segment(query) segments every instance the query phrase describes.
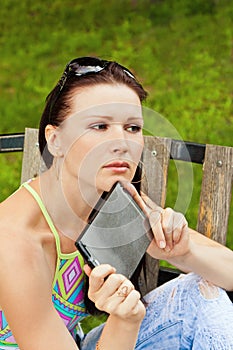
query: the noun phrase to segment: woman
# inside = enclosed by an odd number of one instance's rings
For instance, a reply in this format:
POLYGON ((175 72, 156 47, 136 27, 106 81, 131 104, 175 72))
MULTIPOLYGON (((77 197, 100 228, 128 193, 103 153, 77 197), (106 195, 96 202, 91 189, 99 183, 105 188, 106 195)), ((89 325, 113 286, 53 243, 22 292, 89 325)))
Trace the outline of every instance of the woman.
POLYGON ((48 169, 37 178, 27 183, 1 204, 0 215, 1 219, 0 272, 1 285, 0 292, 0 349, 38 350, 43 349, 70 350, 79 348, 89 350, 96 349, 107 350, 122 349, 233 349, 233 341, 229 325, 233 319, 232 304, 222 289, 233 290, 233 279, 232 274, 233 252, 188 228, 185 217, 169 209, 162 210, 144 194, 139 195, 131 183, 138 183, 138 167, 143 147, 142 127, 143 123, 141 104, 146 97, 146 92, 129 70, 119 64, 90 57, 74 59, 68 64, 62 77, 47 99, 45 108, 41 119, 39 135, 40 150, 48 169), (140 298, 140 294, 127 278, 115 272, 114 267, 102 264, 91 271, 74 247, 74 242, 79 236, 87 222, 93 206, 103 191, 108 191, 117 180, 123 182, 149 218, 155 237, 148 250, 153 257, 165 259, 186 272, 193 272, 170 282, 147 295, 143 304, 140 298), (106 324, 92 331, 77 345, 75 341, 78 324, 92 307, 91 301, 100 310, 109 314, 106 324), (84 279, 84 272, 89 277, 84 279))

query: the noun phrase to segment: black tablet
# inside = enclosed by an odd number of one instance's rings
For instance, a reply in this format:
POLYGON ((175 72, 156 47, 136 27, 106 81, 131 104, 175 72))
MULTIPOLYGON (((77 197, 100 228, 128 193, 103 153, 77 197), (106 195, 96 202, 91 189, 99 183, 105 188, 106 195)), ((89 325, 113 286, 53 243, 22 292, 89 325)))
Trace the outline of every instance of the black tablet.
POLYGON ((123 187, 121 183, 117 182, 109 192, 103 194, 90 216, 90 220, 78 239, 75 243, 76 247, 81 253, 86 261, 92 268, 100 264, 107 263, 116 268, 116 272, 124 275, 128 278, 130 278, 138 265, 142 257, 145 253, 153 237, 149 222, 147 218, 141 209, 133 199, 129 192, 123 187))

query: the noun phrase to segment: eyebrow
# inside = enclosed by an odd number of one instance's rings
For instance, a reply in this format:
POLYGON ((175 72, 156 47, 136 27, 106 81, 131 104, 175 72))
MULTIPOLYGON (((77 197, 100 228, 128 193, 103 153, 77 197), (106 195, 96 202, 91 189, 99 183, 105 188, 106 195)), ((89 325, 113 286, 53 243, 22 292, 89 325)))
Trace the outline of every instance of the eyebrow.
MULTIPOLYGON (((111 121, 111 120, 115 119, 115 117, 103 115, 93 115, 89 116, 86 116, 85 119, 99 118, 103 118, 111 121)), ((143 121, 143 117, 141 116, 142 117, 134 116, 136 117, 132 116, 134 117, 129 117, 128 116, 127 121, 134 120, 138 120, 143 121)))

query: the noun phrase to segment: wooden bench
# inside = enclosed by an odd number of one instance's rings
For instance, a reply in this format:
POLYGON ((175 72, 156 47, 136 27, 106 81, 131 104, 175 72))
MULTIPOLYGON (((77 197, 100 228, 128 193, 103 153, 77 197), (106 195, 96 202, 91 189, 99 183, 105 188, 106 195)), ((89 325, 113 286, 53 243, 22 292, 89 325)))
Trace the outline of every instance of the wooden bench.
MULTIPOLYGON (((199 210, 196 230, 225 245, 227 236, 229 214, 230 214, 233 173, 233 147, 200 144, 164 138, 145 136, 145 150, 143 156, 146 177, 142 179, 142 187, 144 190, 149 189, 149 195, 155 202, 163 207, 165 206, 168 177, 168 171, 171 160, 178 161, 201 164, 202 166, 202 180, 200 194, 199 210)), ((21 183, 33 177, 37 176, 44 166, 41 162, 38 145, 38 129, 27 128, 23 134, 5 135, 0 136, 0 152, 23 151, 21 183)), ((142 276, 142 283, 144 292, 150 291, 157 286, 172 278, 176 277, 179 271, 173 269, 163 268, 159 267, 159 262, 147 255, 147 276, 149 283, 145 284, 144 276, 142 276)), ((229 296, 233 301, 233 292, 229 292, 229 296)))

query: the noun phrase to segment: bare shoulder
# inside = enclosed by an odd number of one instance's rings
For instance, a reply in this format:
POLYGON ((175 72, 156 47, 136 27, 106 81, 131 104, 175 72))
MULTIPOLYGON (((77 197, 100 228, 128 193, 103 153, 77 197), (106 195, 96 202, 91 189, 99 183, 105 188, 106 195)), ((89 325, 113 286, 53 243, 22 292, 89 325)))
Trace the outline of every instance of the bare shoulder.
POLYGON ((1 242, 0 247, 0 274, 3 266, 8 265, 8 273, 13 266, 17 271, 17 267, 24 267, 24 269, 29 265, 30 269, 34 269, 38 264, 42 264, 44 259, 43 249, 41 245, 39 240, 32 237, 32 235, 27 235, 27 232, 23 231, 23 228, 17 228, 13 225, 10 227, 2 227, 0 225, 0 238, 1 242))
POLYGON ((52 303, 52 284, 54 276, 56 257, 56 250, 53 236, 50 231, 37 204, 31 196, 24 189, 19 191, 0 205, 0 278, 1 282, 0 295, 0 310, 3 309, 4 313, 16 340, 20 348, 27 350, 49 348, 50 350, 77 349, 75 343, 58 314, 52 303))
POLYGON ((0 305, 3 303, 2 299, 5 294, 3 293, 12 289, 17 288, 17 290, 33 290, 33 285, 37 288, 37 283, 43 283, 44 287, 47 285, 48 292, 51 290, 51 275, 45 257, 42 245, 40 244, 40 240, 36 239, 31 235, 27 235, 27 232, 24 232, 22 228, 17 229, 13 224, 12 227, 1 227, 0 240, 1 240, 0 249, 0 279, 5 283, 1 286, 0 297, 0 305))
POLYGON ((33 301, 39 297, 38 290, 40 294, 47 297, 43 299, 48 301, 51 294, 51 274, 44 256, 43 246, 41 245, 41 241, 28 232, 24 226, 21 227, 13 222, 10 226, 8 222, 2 221, 0 225, 0 238, 1 242, 0 247, 0 280, 2 281, 0 291, 0 304, 9 318, 10 319, 16 317, 17 313, 17 309, 15 305, 18 305, 25 310, 29 310, 28 307, 33 307, 33 301), (40 289, 42 285, 44 289, 40 289), (10 306, 14 305, 14 309, 10 306))
POLYGON ((0 205, 0 278, 5 280, 6 284, 11 283, 13 275, 15 283, 17 279, 19 279, 18 283, 29 277, 28 274, 42 275, 44 270, 46 274, 48 269, 46 262, 43 245, 43 241, 40 234, 40 228, 38 229, 39 234, 37 234, 38 223, 40 219, 41 214, 34 202, 24 191, 18 191, 0 205))

